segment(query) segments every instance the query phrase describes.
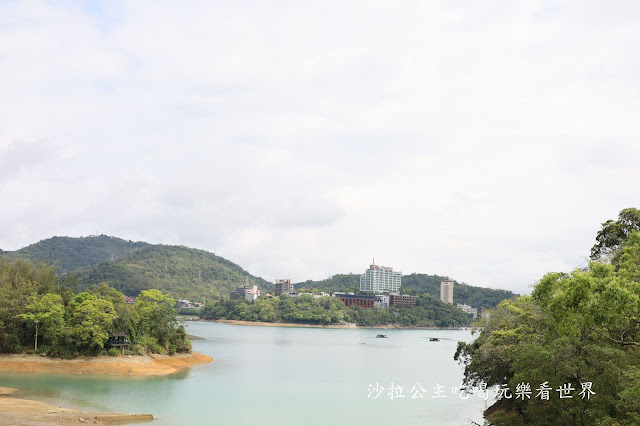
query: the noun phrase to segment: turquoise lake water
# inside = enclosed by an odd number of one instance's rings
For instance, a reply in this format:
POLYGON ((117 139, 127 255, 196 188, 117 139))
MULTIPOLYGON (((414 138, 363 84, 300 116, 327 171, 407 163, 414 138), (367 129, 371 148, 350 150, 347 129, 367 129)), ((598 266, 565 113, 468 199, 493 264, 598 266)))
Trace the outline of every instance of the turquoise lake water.
POLYGON ((471 331, 461 330, 415 330, 333 329, 286 327, 258 327, 199 322, 189 322, 188 333, 205 338, 193 342, 193 350, 215 357, 213 363, 192 368, 169 376, 149 378, 121 378, 0 373, 0 386, 18 387, 22 396, 55 404, 95 411, 117 411, 154 414, 157 418, 151 425, 325 425, 329 424, 342 425, 470 425, 472 421, 482 424, 482 412, 493 402, 477 396, 458 393, 463 370, 453 359, 458 341, 472 341, 471 331), (428 337, 440 337, 440 342, 430 342, 428 337), (387 339, 375 338, 378 333, 387 334, 387 339))

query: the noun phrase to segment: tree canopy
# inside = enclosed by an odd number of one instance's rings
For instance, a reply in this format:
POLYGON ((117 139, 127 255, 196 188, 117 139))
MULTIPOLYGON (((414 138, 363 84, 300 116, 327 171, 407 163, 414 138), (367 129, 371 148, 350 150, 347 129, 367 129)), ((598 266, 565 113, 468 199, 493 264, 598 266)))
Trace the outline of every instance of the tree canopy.
POLYGON ((633 208, 627 208, 620 211, 617 221, 609 220, 601 224, 601 228, 598 232, 596 238, 596 243, 591 250, 591 260, 597 260, 603 257, 612 257, 614 264, 617 259, 617 256, 630 234, 634 231, 640 231, 640 210, 633 208))
POLYGON ((176 323, 175 300, 169 295, 155 289, 143 291, 136 305, 126 303, 123 294, 103 283, 88 291, 75 293, 71 282, 60 279, 56 274, 54 266, 18 261, 10 263, 0 259, 0 322, 0 353, 22 353, 30 347, 37 353, 67 357, 83 354, 95 355, 105 350, 110 333, 123 331, 132 344, 129 348, 130 353, 169 353, 190 351, 190 345, 183 327, 176 323))
POLYGON ((484 384, 491 386, 507 385, 511 392, 528 384, 534 392, 530 399, 502 396, 490 411, 489 418, 494 425, 530 424, 535 425, 561 424, 607 425, 612 424, 635 425, 640 423, 640 341, 640 232, 630 231, 621 248, 617 264, 593 262, 584 270, 577 269, 569 273, 551 273, 544 276, 536 285, 531 295, 504 301, 491 313, 490 319, 484 321, 479 337, 472 343, 459 343, 455 358, 465 365, 465 383, 469 389, 477 389, 484 384), (547 401, 535 397, 537 388, 545 383, 552 389, 553 395, 547 401), (558 389, 566 385, 575 390, 572 398, 559 398, 558 389), (588 383, 595 393, 586 398, 584 391, 588 383))
POLYGON ((445 304, 429 295, 420 295, 417 299, 415 308, 384 308, 365 309, 355 306, 347 308, 340 299, 332 297, 315 298, 310 295, 302 295, 294 299, 285 294, 273 299, 261 298, 252 303, 241 300, 223 300, 207 304, 200 312, 201 317, 207 319, 221 319, 255 321, 318 324, 328 325, 343 322, 354 323, 359 326, 398 325, 410 327, 457 326, 468 325, 472 322, 472 317, 450 304, 445 304))

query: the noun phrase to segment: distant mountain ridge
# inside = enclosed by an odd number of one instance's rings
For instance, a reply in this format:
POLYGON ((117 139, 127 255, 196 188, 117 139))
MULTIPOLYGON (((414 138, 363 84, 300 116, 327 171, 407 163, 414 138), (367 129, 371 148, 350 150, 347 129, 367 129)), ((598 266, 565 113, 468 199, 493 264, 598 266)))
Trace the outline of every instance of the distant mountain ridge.
POLYGON ((145 242, 135 242, 105 235, 84 237, 65 237, 55 236, 30 245, 15 251, 0 251, 0 257, 9 260, 21 259, 44 262, 57 265, 59 272, 64 273, 110 261, 121 256, 130 251, 150 245, 145 242))
MULTIPOLYGON (((0 258, 10 261, 19 259, 56 264, 59 272, 77 283, 78 290, 87 289, 94 285, 104 282, 130 296, 137 296, 141 290, 155 288, 169 293, 176 298, 200 301, 204 298, 213 299, 228 297, 230 291, 245 284, 256 285, 265 293, 274 289, 274 284, 251 274, 235 263, 207 251, 182 246, 156 245, 140 241, 135 242, 105 235, 84 237, 53 237, 14 251, 0 251, 0 258)), ((456 282, 454 289, 454 303, 462 303, 481 308, 493 308, 501 301, 515 296, 511 291, 477 287, 456 282)), ((336 274, 330 278, 318 281, 309 280, 294 284, 294 288, 306 287, 326 291, 358 290, 360 274, 336 274)), ((410 274, 402 277, 402 288, 414 294, 428 293, 438 299, 442 276, 423 274, 410 274)))
POLYGON ((210 299, 228 297, 230 291, 241 285, 257 285, 264 291, 272 290, 274 285, 263 279, 250 274, 239 266, 228 260, 205 251, 182 246, 150 245, 127 253, 112 262, 103 263, 81 270, 73 271, 72 276, 76 278, 80 287, 84 288, 104 282, 128 295, 135 296, 142 290, 153 288, 168 292, 178 299, 185 299, 200 301, 204 298, 210 299))
POLYGON ((0 259, 11 261, 18 259, 56 264, 60 274, 65 274, 76 283, 79 291, 104 282, 130 296, 137 296, 141 290, 155 288, 169 293, 176 298, 199 301, 205 298, 228 297, 230 291, 241 285, 257 285, 264 291, 272 290, 275 286, 264 279, 252 275, 236 264, 226 259, 205 251, 181 246, 153 245, 145 242, 134 242, 104 235, 77 238, 67 237, 54 237, 28 246, 19 250, 0 253, 0 259))

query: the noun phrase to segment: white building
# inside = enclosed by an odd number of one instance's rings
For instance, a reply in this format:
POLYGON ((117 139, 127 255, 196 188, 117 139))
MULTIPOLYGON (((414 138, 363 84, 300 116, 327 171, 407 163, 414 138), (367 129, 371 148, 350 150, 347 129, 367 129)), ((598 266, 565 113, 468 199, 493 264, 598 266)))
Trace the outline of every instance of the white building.
POLYGON ((367 269, 360 279, 360 290, 363 291, 379 292, 386 291, 393 291, 400 292, 401 284, 402 271, 393 271, 393 268, 376 265, 374 260, 369 269, 367 269))
POLYGON ((383 308, 389 308, 389 296, 387 295, 376 295, 374 306, 379 306, 383 308))
POLYGON ((440 297, 442 302, 445 303, 453 304, 453 293, 454 281, 449 278, 450 277, 445 277, 441 283, 440 292, 440 297))
POLYGON ((245 295, 245 300, 250 301, 255 301, 260 295, 260 290, 258 290, 256 285, 255 285, 251 288, 247 288, 246 287, 244 297, 245 295))
POLYGON ((472 315, 474 319, 477 319, 478 308, 474 308, 465 304, 457 304, 457 308, 467 313, 472 315))

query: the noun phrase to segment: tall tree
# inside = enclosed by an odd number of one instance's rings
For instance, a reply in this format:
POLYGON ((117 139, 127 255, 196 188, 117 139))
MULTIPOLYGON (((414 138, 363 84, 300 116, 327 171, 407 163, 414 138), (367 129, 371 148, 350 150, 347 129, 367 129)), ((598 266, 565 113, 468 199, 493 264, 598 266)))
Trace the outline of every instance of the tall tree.
POLYGON ((139 333, 148 335, 156 339, 160 345, 164 346, 175 329, 176 321, 176 312, 175 308, 176 302, 173 297, 153 288, 152 290, 143 290, 138 297, 135 304, 135 308, 139 315, 139 324, 138 329, 139 333))
POLYGON ((57 294, 49 293, 42 296, 36 295, 31 297, 30 301, 26 306, 27 312, 18 316, 35 326, 34 350, 38 351, 38 336, 41 328, 47 331, 55 338, 64 324, 64 308, 61 297, 57 294))
POLYGON ((622 248, 630 234, 634 231, 640 231, 640 210, 633 208, 628 208, 621 210, 616 221, 608 220, 602 224, 600 229, 596 237, 596 243, 591 250, 591 260, 597 260, 604 257, 605 259, 609 257, 616 263, 622 248))
POLYGON ((95 295, 88 293, 80 293, 74 301, 73 309, 69 323, 71 327, 71 334, 76 347, 95 353, 99 352, 103 347, 108 338, 108 333, 112 330, 113 321, 117 318, 117 314, 111 302, 104 299, 98 299, 95 295))
POLYGON ((575 270, 570 273, 554 273, 546 275, 536 286, 532 295, 501 303, 485 324, 480 336, 472 344, 460 343, 455 358, 465 363, 465 381, 469 387, 478 386, 483 382, 488 385, 508 385, 512 392, 524 384, 531 384, 532 398, 499 398, 491 422, 498 425, 525 424, 618 424, 631 425, 640 424, 640 405, 636 402, 640 394, 640 281, 638 272, 640 265, 640 233, 634 232, 627 237, 626 244, 620 253, 618 266, 593 261, 587 270, 575 270), (553 397, 547 400, 535 399, 537 388, 546 382, 552 389, 553 397), (572 398, 560 399, 557 390, 565 385, 575 389, 572 398), (585 397, 584 386, 593 385, 593 398, 585 397))

